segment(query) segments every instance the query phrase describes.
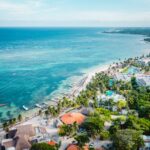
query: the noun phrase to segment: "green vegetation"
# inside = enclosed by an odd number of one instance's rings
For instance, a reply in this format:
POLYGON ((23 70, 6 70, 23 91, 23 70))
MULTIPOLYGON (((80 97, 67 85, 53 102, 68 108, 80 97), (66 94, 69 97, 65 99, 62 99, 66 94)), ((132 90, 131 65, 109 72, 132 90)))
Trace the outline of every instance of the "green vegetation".
POLYGON ((58 150, 59 148, 59 146, 58 145, 54 146, 49 145, 46 143, 36 143, 38 144, 33 144, 30 150, 58 150))
MULTIPOLYGON (((59 136, 66 136, 69 138, 73 138, 77 141, 78 145, 81 149, 88 143, 91 138, 95 139, 96 138, 100 140, 112 140, 114 150, 135 150, 144 145, 141 137, 142 134, 146 135, 150 135, 150 87, 142 87, 138 85, 135 77, 133 76, 129 82, 121 81, 117 81, 110 76, 109 72, 104 72, 98 73, 93 77, 91 81, 87 86, 85 90, 81 91, 79 95, 73 100, 71 100, 65 97, 58 102, 57 106, 49 106, 47 110, 46 109, 44 113, 47 118, 52 117, 58 117, 59 114, 67 108, 78 108, 83 106, 92 109, 92 110, 88 115, 85 120, 81 125, 77 125, 77 122, 71 125, 67 125, 63 124, 59 129, 59 136), (98 95, 104 94, 108 90, 124 96, 125 100, 124 99, 120 99, 116 102, 111 98, 105 101, 98 99, 98 95), (122 110, 126 108, 127 114, 123 115, 122 110), (105 123, 110 123, 111 125, 110 127, 106 128, 105 123), (110 81, 114 81, 112 83, 110 86, 110 81), (115 107, 117 109, 112 109, 115 107)), ((121 63, 122 67, 128 68, 130 65, 138 67, 145 72, 149 70, 150 67, 140 66, 137 62, 138 58, 134 59, 130 58, 121 63)), ((38 144, 34 144, 30 150, 57 150, 58 146, 52 147, 45 143, 38 144)), ((3 128, 7 131, 11 125, 15 124, 17 120, 22 122, 22 117, 20 114, 17 119, 13 118, 3 124, 3 128)), ((112 67, 113 71, 119 69, 119 65, 117 63, 117 67, 112 67)), ((42 115, 43 111, 39 110, 39 115, 42 115)))
POLYGON ((81 129, 82 127, 87 133, 89 137, 94 137, 99 136, 102 131, 103 131, 104 125, 104 121, 102 119, 101 120, 99 116, 91 116, 87 118, 85 122, 81 125, 81 129))
POLYGON ((72 137, 76 134, 78 127, 79 126, 75 123, 77 122, 73 123, 72 125, 65 125, 65 124, 60 127, 59 130, 59 135, 62 136, 68 136, 72 137))
POLYGON ((51 115, 53 117, 57 117, 64 108, 76 107, 77 106, 75 102, 65 97, 63 97, 63 100, 61 100, 58 102, 56 107, 52 106, 49 106, 47 110, 45 112, 46 117, 49 117, 51 115))
MULTIPOLYGON (((77 136, 76 137, 79 145, 83 146, 87 142, 82 142, 81 138, 83 135, 83 140, 88 140, 87 137, 94 138, 100 138, 101 140, 112 139, 114 143, 114 147, 119 143, 118 149, 116 146, 116 150, 132 150, 137 148, 143 145, 143 142, 140 137, 143 134, 150 135, 149 130, 150 132, 150 120, 149 122, 150 114, 150 91, 149 87, 140 87, 137 83, 136 78, 133 76, 129 82, 121 81, 117 81, 113 80, 112 86, 109 85, 109 81, 113 79, 107 73, 101 72, 102 73, 97 73, 90 83, 87 86, 86 90, 82 91, 79 95, 75 100, 78 105, 86 107, 93 106, 93 112, 89 114, 84 123, 77 128, 80 129, 85 133, 80 135, 76 129, 77 136), (104 102, 100 101, 100 106, 98 105, 97 98, 97 94, 103 94, 108 90, 112 90, 119 94, 123 95, 127 101, 121 99, 115 103, 112 98, 108 100, 104 102), (104 123, 107 121, 113 123, 109 129, 109 130, 104 129, 104 123), (118 115, 124 107, 127 111, 129 116, 118 115), (117 111, 113 113, 112 109, 115 105, 117 107, 117 111), (112 114, 118 116, 117 118, 112 120, 111 117, 112 114), (78 141, 81 140, 82 144, 78 141), (127 146, 123 146, 124 143, 127 146), (130 139, 129 141, 126 139, 130 139)), ((122 65, 126 67, 132 64, 132 66, 137 65, 136 62, 137 59, 127 59, 122 65)), ((142 70, 146 71, 144 66, 142 70)), ((75 134, 72 134, 73 137, 75 134)))
POLYGON ((141 133, 139 131, 128 129, 124 129, 126 130, 118 130, 114 135, 112 139, 114 144, 113 147, 116 150, 136 150, 143 146, 144 144, 144 143, 141 137, 140 138, 141 133))
POLYGON ((141 131, 145 134, 150 134, 150 120, 143 118, 139 118, 135 116, 131 115, 127 118, 127 119, 124 125, 125 128, 134 129, 138 131, 141 131))
POLYGON ((88 136, 86 132, 85 133, 81 133, 75 136, 75 140, 77 141, 79 147, 82 148, 86 145, 85 144, 89 142, 90 141, 88 136))
POLYGON ((109 139, 110 135, 109 131, 105 130, 103 130, 100 134, 100 138, 101 140, 105 140, 109 139))
POLYGON ((94 113, 95 117, 97 115, 100 119, 101 117, 101 120, 109 121, 111 118, 111 112, 107 109, 100 107, 101 108, 96 108, 94 113))
POLYGON ((121 109, 124 108, 125 108, 127 104, 126 101, 122 100, 119 100, 117 103, 118 112, 119 111, 123 110, 121 109))
POLYGON ((122 73, 127 73, 128 69, 128 67, 125 67, 122 71, 122 73))
MULTIPOLYGON (((143 40, 149 42, 150 42, 150 32, 149 28, 136 28, 138 29, 132 28, 125 28, 123 29, 118 31, 114 31, 111 33, 116 33, 129 34, 137 34, 146 36, 148 37, 143 40)), ((105 33, 107 33, 106 31, 105 33)))
POLYGON ((21 121, 22 121, 22 115, 20 113, 18 116, 18 120, 21 121))
POLYGON ((17 123, 17 121, 21 122, 22 120, 22 115, 20 113, 17 118, 8 119, 10 120, 8 121, 3 123, 3 128, 7 133, 9 131, 9 127, 10 127, 17 123))

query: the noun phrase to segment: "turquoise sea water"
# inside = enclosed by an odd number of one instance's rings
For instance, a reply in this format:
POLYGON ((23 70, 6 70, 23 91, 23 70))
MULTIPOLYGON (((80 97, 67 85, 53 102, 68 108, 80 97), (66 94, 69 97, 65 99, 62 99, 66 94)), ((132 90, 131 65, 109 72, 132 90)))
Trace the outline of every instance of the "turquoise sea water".
POLYGON ((30 108, 32 107, 37 103, 41 102, 46 99, 49 99, 56 90, 68 89, 70 80, 68 79, 76 80, 72 77, 79 77, 83 75, 83 70, 91 68, 98 65, 102 65, 111 62, 120 58, 122 59, 134 56, 138 56, 145 53, 148 53, 148 49, 150 49, 150 44, 143 41, 144 37, 140 35, 118 34, 112 34, 104 33, 102 32, 108 29, 104 28, 0 28, 0 104, 6 104, 6 106, 0 108, 0 119, 1 121, 12 117, 22 111, 22 105, 25 105, 30 108))

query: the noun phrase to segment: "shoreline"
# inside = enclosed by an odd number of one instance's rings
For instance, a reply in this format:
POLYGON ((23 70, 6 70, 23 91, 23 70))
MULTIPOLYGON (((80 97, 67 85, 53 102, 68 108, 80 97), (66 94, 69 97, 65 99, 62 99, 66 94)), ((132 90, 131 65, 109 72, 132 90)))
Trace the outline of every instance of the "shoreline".
MULTIPOLYGON (((53 92, 55 92, 51 98, 51 94, 50 93, 50 97, 42 101, 42 103, 46 103, 48 107, 49 106, 56 106, 58 101, 62 99, 64 96, 72 100, 75 98, 73 97, 77 97, 80 92, 85 89, 87 85, 91 80, 93 76, 97 73, 108 70, 110 65, 113 66, 115 66, 116 65, 112 62, 121 62, 122 60, 119 61, 118 59, 111 61, 110 61, 106 63, 97 65, 88 69, 82 71, 83 75, 81 76, 77 76, 80 78, 78 82, 74 83, 76 84, 71 87, 72 88, 67 89, 67 94, 65 93, 57 93, 57 90, 53 92)), ((17 115, 21 114, 23 118, 23 122, 26 122, 28 120, 33 119, 33 118, 38 116, 39 114, 39 110, 41 110, 41 108, 35 107, 33 108, 32 108, 27 111, 19 111, 21 112, 17 115)), ((1 122, 0 124, 1 126, 3 122, 1 122)), ((146 54, 147 53, 143 54, 146 55, 146 54)), ((137 57, 139 56, 134 56, 137 57)), ((45 108, 44 110, 46 110, 45 108)), ((16 115, 15 117, 17 117, 16 115)))
MULTIPOLYGON (((78 96, 81 91, 85 89, 87 85, 91 80, 93 76, 97 73, 108 70, 108 69, 110 65, 110 63, 108 64, 104 64, 96 66, 84 71, 84 73, 80 78, 79 76, 80 80, 67 91, 71 91, 67 93, 69 94, 60 93, 59 98, 58 96, 44 100, 43 99, 43 103, 46 103, 48 107, 49 106, 54 106, 54 107, 56 106, 58 101, 60 100, 65 96, 70 99, 73 100, 73 98, 78 96)), ((17 123, 15 124, 25 123, 25 122, 30 120, 34 118, 39 116, 39 110, 41 110, 41 108, 35 107, 36 108, 32 108, 27 111, 22 111, 17 115, 21 114, 23 118, 23 121, 19 122, 21 123, 17 123)), ((2 125, 2 121, 0 124, 1 125, 2 125)), ((45 108, 44 110, 46 110, 45 108)))
MULTIPOLYGON (((91 80, 93 76, 97 73, 108 70, 108 69, 110 65, 111 64, 107 64, 99 66, 92 68, 94 69, 89 69, 93 71, 86 71, 88 72, 84 74, 81 78, 82 79, 78 81, 80 82, 75 83, 77 84, 75 85, 71 88, 70 87, 71 93, 69 94, 65 94, 61 95, 60 94, 61 98, 59 97, 55 97, 51 99, 49 99, 45 101, 42 102, 44 102, 48 105, 46 106, 56 106, 58 101, 62 99, 65 96, 69 98, 69 99, 73 99, 74 97, 78 96, 81 91, 85 89, 87 85, 91 80)), ((38 111, 41 109, 40 108, 36 108, 36 107, 32 109, 29 109, 31 110, 21 112, 21 114, 25 120, 26 121, 31 119, 37 116, 38 116, 38 111)))

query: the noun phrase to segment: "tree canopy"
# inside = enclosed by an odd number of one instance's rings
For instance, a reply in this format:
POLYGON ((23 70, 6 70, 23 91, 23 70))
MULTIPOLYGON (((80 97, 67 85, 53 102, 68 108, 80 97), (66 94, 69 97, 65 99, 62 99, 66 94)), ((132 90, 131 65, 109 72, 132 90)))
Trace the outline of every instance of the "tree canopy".
POLYGON ((58 150, 58 147, 57 146, 53 146, 49 145, 46 143, 35 143, 37 144, 33 144, 30 150, 58 150))
POLYGON ((75 140, 78 142, 78 146, 82 148, 84 145, 85 147, 85 144, 89 142, 89 138, 86 132, 85 133, 81 133, 75 136, 75 140))
POLYGON ((127 129, 123 130, 118 130, 114 135, 112 139, 113 141, 113 146, 115 149, 116 150, 136 150, 140 148, 138 147, 142 147, 144 144, 143 139, 141 137, 141 132, 134 130, 130 129, 127 129))

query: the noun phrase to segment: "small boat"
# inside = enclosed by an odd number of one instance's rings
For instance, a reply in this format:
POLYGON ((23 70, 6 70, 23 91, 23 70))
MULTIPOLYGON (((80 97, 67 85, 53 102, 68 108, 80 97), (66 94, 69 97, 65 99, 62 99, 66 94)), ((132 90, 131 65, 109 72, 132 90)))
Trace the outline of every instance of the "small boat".
POLYGON ((30 109, 24 105, 23 104, 23 109, 27 111, 30 109))
POLYGON ((43 102, 44 105, 49 105, 45 102, 43 102))
POLYGON ((38 104, 35 104, 36 107, 41 108, 42 108, 42 106, 38 104))

